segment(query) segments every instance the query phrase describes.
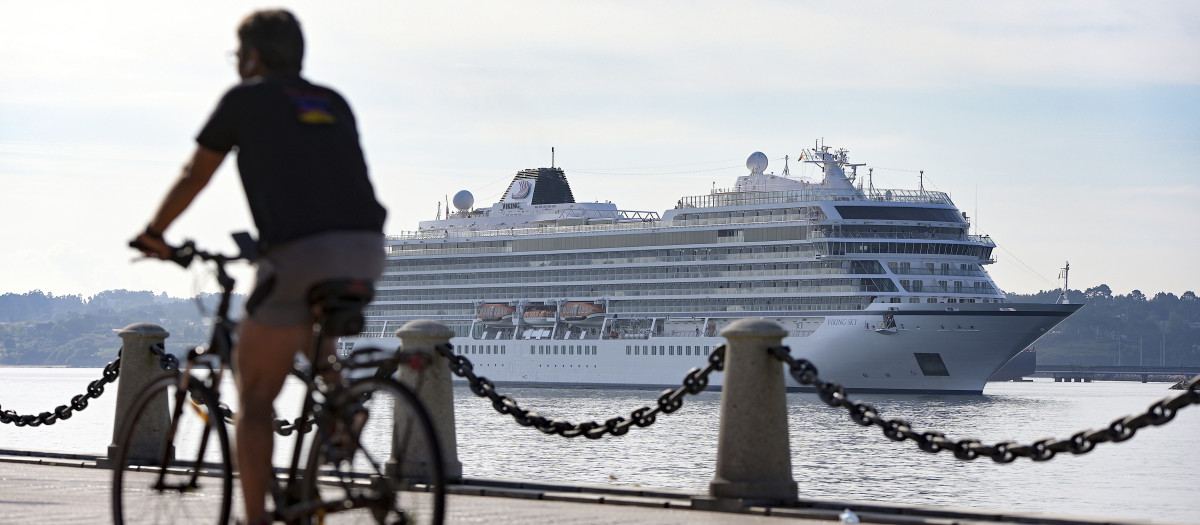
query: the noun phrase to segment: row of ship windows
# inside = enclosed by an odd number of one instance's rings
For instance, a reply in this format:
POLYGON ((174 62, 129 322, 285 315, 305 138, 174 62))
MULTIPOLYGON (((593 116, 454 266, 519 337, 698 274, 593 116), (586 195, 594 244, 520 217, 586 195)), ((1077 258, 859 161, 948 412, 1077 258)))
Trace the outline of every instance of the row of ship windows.
POLYGON ((482 297, 502 301, 525 299, 531 297, 609 297, 613 298, 655 296, 675 296, 698 297, 703 296, 805 294, 862 293, 893 292, 898 290, 892 280, 884 278, 876 279, 844 279, 768 281, 734 281, 722 282, 700 281, 644 283, 624 283, 609 285, 599 283, 589 286, 528 286, 517 289, 502 286, 492 290, 470 289, 442 289, 380 290, 375 295, 375 303, 393 301, 474 301, 482 297))
MULTIPOLYGON (((597 347, 593 345, 530 345, 530 354, 537 355, 596 355, 597 347)), ((485 345, 471 344, 456 346, 456 353, 461 355, 474 354, 496 355, 505 354, 507 349, 506 345, 485 345)))
MULTIPOLYGON (((715 261, 761 259, 769 254, 779 257, 811 257, 818 254, 833 255, 876 253, 944 255, 974 256, 984 258, 990 256, 991 247, 972 244, 933 242, 813 242, 803 241, 799 243, 742 245, 682 249, 610 250, 595 250, 548 253, 488 255, 483 254, 479 257, 456 257, 429 259, 389 259, 385 272, 432 272, 497 268, 540 268, 545 267, 614 264, 658 264, 695 261, 715 261)), ((421 255, 405 251, 404 256, 421 255)))
POLYGON ((498 268, 538 268, 545 267, 614 264, 663 264, 677 262, 761 259, 770 253, 779 258, 794 257, 810 257, 816 253, 814 245, 810 243, 798 244, 775 244, 728 247, 703 247, 684 249, 658 249, 601 251, 593 250, 570 252, 471 257, 389 260, 385 272, 434 272, 498 268))
POLYGON ((541 355, 560 355, 561 348, 561 355, 596 355, 596 346, 588 345, 559 345, 530 345, 530 353, 541 355))
POLYGON ((910 254, 935 255, 968 256, 986 259, 991 256, 992 247, 969 244, 945 243, 906 243, 884 242, 828 242, 817 244, 822 246, 820 253, 830 255, 865 254, 910 254))
MULTIPOLYGON (((702 308, 706 312, 746 312, 779 311, 862 310, 870 301, 869 297, 855 296, 834 296, 830 297, 777 297, 767 300, 760 298, 732 298, 719 304, 699 304, 693 299, 668 299, 624 301, 618 305, 610 304, 609 313, 624 315, 650 312, 675 313, 693 313, 702 308)), ((457 318, 475 318, 475 310, 472 303, 448 304, 420 304, 390 305, 375 303, 367 308, 366 314, 371 317, 392 316, 445 316, 457 318)), ((567 295, 567 297, 582 297, 579 295, 567 295)))
POLYGON ((710 355, 712 347, 710 346, 670 345, 626 345, 626 355, 678 355, 682 356, 687 355, 702 355, 706 356, 710 355))
POLYGON ((952 286, 948 281, 936 281, 936 285, 931 281, 927 287, 926 281, 901 279, 900 286, 906 290, 913 292, 942 293, 974 293, 978 294, 987 293, 993 293, 995 290, 991 283, 978 281, 972 282, 969 287, 962 281, 955 281, 952 286))
POLYGON ((707 212, 688 212, 680 213, 675 216, 677 221, 690 221, 708 219, 721 219, 751 217, 770 217, 780 220, 803 220, 811 218, 825 218, 825 212, 819 207, 806 207, 804 208, 777 208, 758 210, 707 212))
MULTIPOLYGON (((713 244, 723 242, 718 231, 711 228, 700 229, 672 227, 635 231, 644 228, 643 223, 624 223, 622 232, 596 232, 587 226, 552 227, 536 229, 541 235, 521 235, 536 230, 524 229, 510 231, 516 237, 499 246, 490 241, 485 244, 456 236, 452 239, 427 239, 422 243, 392 245, 387 248, 390 256, 401 256, 494 253, 561 252, 579 250, 595 251, 648 246, 648 247, 713 244), (549 233, 568 234, 564 235, 543 235, 549 233)), ((747 239, 758 242, 767 241, 803 241, 809 237, 809 226, 804 223, 795 223, 788 225, 766 225, 752 229, 747 239)), ((735 220, 731 224, 749 224, 775 221, 735 220)))
POLYGON ((506 354, 506 347, 503 345, 461 345, 455 348, 457 354, 463 355, 468 354, 506 354))
POLYGON ((380 288, 399 285, 406 287, 451 285, 456 286, 498 284, 513 284, 594 281, 622 281, 640 279, 743 279, 749 277, 773 277, 842 276, 856 274, 883 274, 882 266, 875 261, 868 261, 875 263, 875 268, 857 264, 847 268, 809 268, 803 263, 775 263, 757 264, 686 266, 659 265, 632 267, 606 267, 571 270, 560 270, 523 273, 499 272, 416 274, 392 275, 386 276, 377 283, 380 288))

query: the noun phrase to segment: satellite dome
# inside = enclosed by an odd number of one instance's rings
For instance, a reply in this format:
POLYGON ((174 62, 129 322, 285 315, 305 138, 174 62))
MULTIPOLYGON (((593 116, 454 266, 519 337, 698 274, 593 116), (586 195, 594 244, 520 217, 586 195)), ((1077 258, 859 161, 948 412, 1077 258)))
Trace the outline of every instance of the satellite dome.
POLYGON ((474 201, 473 195, 468 190, 462 190, 455 194, 452 201, 454 206, 460 211, 468 211, 472 208, 474 201))
POLYGON ((762 174, 765 170, 768 164, 768 159, 766 155, 761 152, 754 152, 748 159, 746 163, 747 168, 751 171, 751 174, 762 174))

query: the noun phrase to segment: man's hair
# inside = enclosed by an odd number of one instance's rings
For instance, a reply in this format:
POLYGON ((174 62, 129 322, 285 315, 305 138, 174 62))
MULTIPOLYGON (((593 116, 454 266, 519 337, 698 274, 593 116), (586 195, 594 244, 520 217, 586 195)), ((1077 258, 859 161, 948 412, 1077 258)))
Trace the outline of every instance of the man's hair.
POLYGON ((243 50, 247 48, 257 49, 264 66, 268 71, 286 73, 300 73, 304 51, 304 41, 299 22, 292 13, 285 9, 256 11, 246 16, 239 25, 237 32, 243 50))

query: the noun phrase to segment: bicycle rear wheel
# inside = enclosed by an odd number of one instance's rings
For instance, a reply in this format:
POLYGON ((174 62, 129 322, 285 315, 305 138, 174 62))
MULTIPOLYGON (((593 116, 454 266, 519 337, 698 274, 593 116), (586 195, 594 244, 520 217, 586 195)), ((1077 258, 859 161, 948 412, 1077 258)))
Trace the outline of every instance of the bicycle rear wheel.
POLYGON ((215 395, 196 378, 189 378, 187 391, 180 393, 182 375, 164 377, 153 382, 140 394, 122 424, 116 453, 113 459, 112 510, 114 524, 208 523, 226 524, 229 520, 233 485, 233 476, 226 426, 215 395))
POLYGON ((385 378, 369 378, 353 382, 333 397, 325 409, 330 411, 310 453, 308 466, 302 482, 310 486, 303 493, 317 493, 329 509, 336 508, 340 503, 366 509, 376 523, 415 525, 436 525, 442 523, 445 511, 445 481, 442 456, 430 418, 412 390, 394 380, 385 378))

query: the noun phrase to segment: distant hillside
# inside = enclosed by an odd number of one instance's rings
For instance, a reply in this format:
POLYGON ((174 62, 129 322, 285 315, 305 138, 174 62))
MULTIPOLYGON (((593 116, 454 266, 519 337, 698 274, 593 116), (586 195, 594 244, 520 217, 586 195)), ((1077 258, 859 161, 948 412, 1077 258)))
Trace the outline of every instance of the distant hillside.
MULTIPOLYGON (((1070 290, 1069 302, 1086 305, 1036 344, 1039 364, 1109 365, 1134 364, 1157 365, 1165 359, 1165 365, 1200 366, 1200 302, 1194 292, 1188 290, 1182 296, 1161 292, 1150 298, 1137 289, 1126 295, 1113 295, 1109 287, 1103 284, 1083 291, 1070 290)), ((1028 295, 1008 294, 1008 301, 1050 303, 1058 299, 1058 289, 1028 295)))
MULTIPOLYGON (((214 309, 218 299, 217 294, 203 294, 191 299, 172 298, 146 291, 109 290, 86 299, 77 295, 57 296, 37 290, 23 294, 0 294, 0 365, 43 365, 102 366, 116 358, 121 341, 116 331, 135 322, 150 322, 162 326, 169 332, 168 347, 172 352, 180 352, 187 347, 202 344, 207 341, 209 330, 204 317, 214 309)), ((234 303, 240 305, 241 297, 236 295, 234 303)))

